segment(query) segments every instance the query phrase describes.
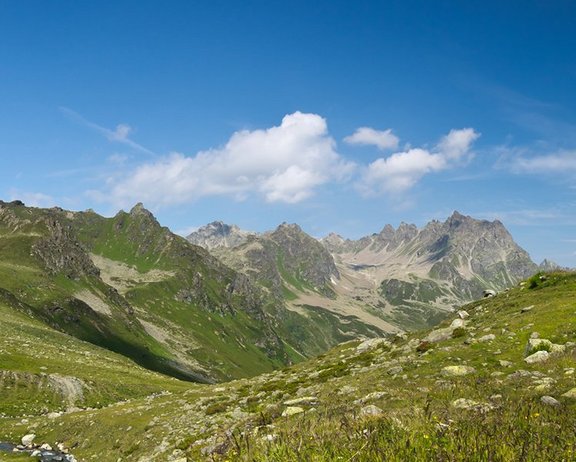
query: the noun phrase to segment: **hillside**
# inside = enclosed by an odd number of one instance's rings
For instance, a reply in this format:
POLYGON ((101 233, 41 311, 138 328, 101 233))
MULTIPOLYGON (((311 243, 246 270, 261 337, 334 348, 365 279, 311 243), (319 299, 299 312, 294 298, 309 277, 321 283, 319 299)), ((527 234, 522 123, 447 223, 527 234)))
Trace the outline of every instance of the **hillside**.
MULTIPOLYGON (((130 398, 105 407, 93 402, 91 409, 75 409, 49 416, 40 405, 37 388, 22 389, 17 406, 6 407, 0 421, 0 441, 17 442, 26 434, 34 433, 36 442, 70 448, 77 460, 133 461, 250 460, 262 461, 313 460, 403 461, 412 460, 485 460, 489 456, 493 460, 573 460, 576 440, 572 425, 576 416, 576 386, 575 365, 576 326, 573 301, 576 294, 576 273, 554 273, 535 277, 495 297, 468 304, 435 329, 387 338, 347 342, 319 357, 282 370, 221 385, 198 385, 152 376, 147 392, 159 390, 142 399, 129 391, 130 398)), ((46 336, 43 361, 34 358, 39 342, 32 332, 37 323, 20 315, 13 317, 2 347, 6 357, 16 357, 9 370, 24 370, 50 363, 56 354, 53 343, 79 342, 64 335, 46 336), (13 345, 27 343, 32 347, 16 356, 13 345)), ((124 368, 132 374, 149 374, 119 359, 100 383, 112 382, 124 368)), ((110 354, 89 345, 94 361, 110 354)), ((82 380, 89 384, 91 366, 82 371, 82 380)), ((68 366, 58 372, 75 377, 68 366)), ((60 409, 67 408, 63 400, 60 409)), ((76 406, 86 406, 78 400, 76 406)))
MULTIPOLYGON (((361 326, 352 334, 342 332, 340 320, 325 313, 311 312, 305 316, 287 309, 245 276, 225 266, 202 248, 195 246, 161 226, 150 212, 139 203, 129 212, 122 211, 112 218, 104 218, 91 211, 71 212, 58 208, 46 209, 30 208, 17 201, 10 203, 0 203, 0 288, 31 316, 56 330, 123 355, 146 368, 184 379, 202 382, 211 382, 254 375, 303 360, 357 334, 378 335, 379 331, 361 326)), ((350 319, 348 323, 355 326, 356 320, 350 319)))

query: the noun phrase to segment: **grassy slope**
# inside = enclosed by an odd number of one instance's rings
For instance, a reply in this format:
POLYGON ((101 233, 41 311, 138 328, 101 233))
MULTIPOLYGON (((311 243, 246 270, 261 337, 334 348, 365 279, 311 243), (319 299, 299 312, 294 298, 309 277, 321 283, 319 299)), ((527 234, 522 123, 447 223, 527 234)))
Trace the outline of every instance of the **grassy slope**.
POLYGON ((561 395, 576 386, 574 349, 570 348, 541 364, 528 365, 523 361, 525 345, 533 331, 559 344, 576 341, 575 301, 576 274, 556 274, 528 289, 517 288, 491 299, 475 302, 465 307, 470 315, 465 331, 429 347, 421 343, 427 331, 361 351, 357 350, 358 342, 348 342, 315 359, 273 373, 216 386, 182 384, 183 389, 145 399, 137 398, 108 407, 65 414, 53 420, 42 417, 0 419, 0 435, 15 440, 32 429, 43 442, 64 441, 81 460, 167 460, 187 454, 190 460, 354 460, 363 461, 386 460, 574 460, 576 402, 561 395), (290 417, 281 416, 286 400, 299 396, 314 396, 316 403, 302 406, 306 412, 290 417), (442 374, 442 367, 450 365, 466 365, 476 368, 474 373, 461 377, 448 377, 442 374), (552 395, 562 403, 558 409, 539 402, 542 395, 552 395), (362 407, 375 404, 382 412, 379 416, 362 416, 362 407), (460 398, 476 401, 472 409, 459 409, 452 404, 460 398), (487 334, 495 334, 494 341, 478 341, 487 334))

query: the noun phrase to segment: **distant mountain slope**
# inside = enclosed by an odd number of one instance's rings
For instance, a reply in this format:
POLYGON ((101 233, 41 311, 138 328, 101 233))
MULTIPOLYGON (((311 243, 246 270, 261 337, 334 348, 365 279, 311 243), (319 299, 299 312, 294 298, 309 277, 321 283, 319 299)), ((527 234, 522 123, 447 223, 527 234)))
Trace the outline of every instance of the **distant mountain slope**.
POLYGON ((191 244, 159 224, 152 214, 139 203, 129 212, 122 211, 112 218, 104 218, 91 211, 71 212, 58 208, 46 209, 30 208, 18 201, 11 203, 0 202, 0 288, 28 307, 34 317, 55 329, 127 356, 144 367, 178 377, 198 381, 215 381, 248 376, 287 365, 324 351, 339 342, 362 335, 380 335, 382 331, 348 316, 341 317, 311 308, 304 315, 287 309, 284 302, 240 273, 223 264, 202 248, 191 244))
MULTIPOLYGON (((501 222, 480 220, 455 213, 444 222, 432 221, 421 229, 403 222, 396 230, 388 224, 379 233, 356 240, 348 240, 332 233, 319 242, 305 233, 296 225, 281 225, 274 231, 250 237, 244 242, 233 246, 218 241, 220 227, 203 227, 202 237, 211 243, 211 252, 231 267, 242 272, 259 283, 278 298, 284 298, 293 309, 300 310, 307 306, 315 306, 338 315, 353 315, 364 322, 388 331, 399 329, 412 329, 435 324, 456 306, 482 296, 484 289, 503 290, 537 271, 539 267, 533 263, 527 253, 516 244, 501 222), (329 252, 322 251, 321 244, 329 252)), ((224 225, 224 229, 234 229, 234 226, 224 225)))
MULTIPOLYGON (((338 331, 352 337, 366 334, 373 335, 377 332, 389 332, 397 330, 395 326, 364 309, 364 304, 355 300, 343 299, 337 295, 340 273, 330 252, 316 239, 305 233, 298 225, 283 223, 272 231, 250 237, 245 243, 232 247, 222 244, 211 249, 211 253, 232 268, 246 275, 253 281, 257 283, 279 303, 284 304, 292 310, 307 317, 322 315, 329 318, 338 331)), ((216 239, 208 238, 212 243, 216 239)))
POLYGON ((322 241, 335 257, 340 273, 365 280, 364 288, 354 295, 383 312, 386 318, 408 327, 426 324, 434 310, 443 310, 480 297, 484 289, 503 290, 537 271, 538 266, 532 262, 527 252, 518 246, 500 221, 479 220, 455 212, 444 222, 432 221, 422 229, 403 223, 396 230, 388 224, 380 232, 355 241, 345 240, 335 235, 329 235, 322 241))

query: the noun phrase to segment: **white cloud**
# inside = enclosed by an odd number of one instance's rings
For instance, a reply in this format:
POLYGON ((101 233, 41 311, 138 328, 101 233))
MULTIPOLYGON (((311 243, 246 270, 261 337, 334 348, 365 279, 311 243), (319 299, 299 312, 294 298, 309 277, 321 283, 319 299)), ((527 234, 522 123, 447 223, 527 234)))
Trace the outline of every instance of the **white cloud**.
POLYGON ((129 140, 129 135, 132 130, 130 126, 125 124, 119 124, 114 131, 110 131, 106 136, 112 141, 118 141, 123 142, 129 140))
POLYGON ((66 107, 59 107, 60 111, 77 122, 99 133, 108 139, 109 141, 118 142, 128 146, 134 149, 151 155, 155 155, 155 153, 143 146, 135 142, 128 137, 132 131, 132 128, 126 124, 118 124, 114 130, 109 129, 88 120, 76 112, 66 107))
POLYGON ((10 200, 20 200, 28 206, 45 208, 52 207, 56 205, 56 200, 52 197, 43 193, 33 192, 27 192, 14 189, 9 191, 10 200))
POLYGON ((332 181, 344 179, 354 168, 354 164, 346 161, 336 152, 334 140, 329 136, 326 121, 318 115, 297 112, 284 117, 281 124, 267 129, 249 131, 245 130, 236 132, 222 148, 202 151, 191 157, 180 153, 173 153, 154 162, 142 165, 122 179, 111 179, 110 191, 98 194, 102 200, 110 200, 121 206, 127 206, 139 201, 155 206, 185 203, 204 196, 229 195, 237 199, 243 199, 251 194, 262 195, 267 202, 279 202, 296 203, 313 195, 317 187, 332 181))
POLYGON ((379 131, 369 127, 360 127, 353 134, 344 138, 344 141, 349 144, 362 145, 372 145, 381 150, 398 148, 399 138, 393 134, 391 128, 384 131, 379 131))
POLYGON ((512 164, 512 170, 517 173, 572 173, 576 172, 576 151, 563 151, 558 153, 546 155, 530 157, 520 156, 513 159, 512 164))
POLYGON ((427 174, 451 168, 463 161, 467 160, 471 154, 470 149, 471 145, 480 135, 471 128, 457 130, 451 130, 449 134, 443 137, 436 147, 431 151, 420 148, 414 148, 393 154, 385 158, 380 158, 368 165, 364 172, 362 180, 358 185, 359 190, 366 195, 372 195, 384 193, 401 193, 413 187, 421 178, 427 174))

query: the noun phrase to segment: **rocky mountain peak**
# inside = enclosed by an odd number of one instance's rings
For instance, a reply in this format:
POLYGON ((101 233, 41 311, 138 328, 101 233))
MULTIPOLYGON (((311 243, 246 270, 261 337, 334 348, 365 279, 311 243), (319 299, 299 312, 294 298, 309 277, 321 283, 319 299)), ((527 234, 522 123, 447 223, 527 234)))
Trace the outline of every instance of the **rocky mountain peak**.
POLYGON ((188 235, 186 239, 193 244, 203 247, 209 250, 217 248, 231 248, 239 246, 245 243, 252 237, 256 235, 255 233, 243 230, 234 224, 230 225, 220 221, 214 221, 200 228, 188 235))
POLYGON ((143 203, 139 202, 130 210, 129 214, 132 216, 144 216, 155 219, 155 218, 151 212, 144 207, 143 203))

